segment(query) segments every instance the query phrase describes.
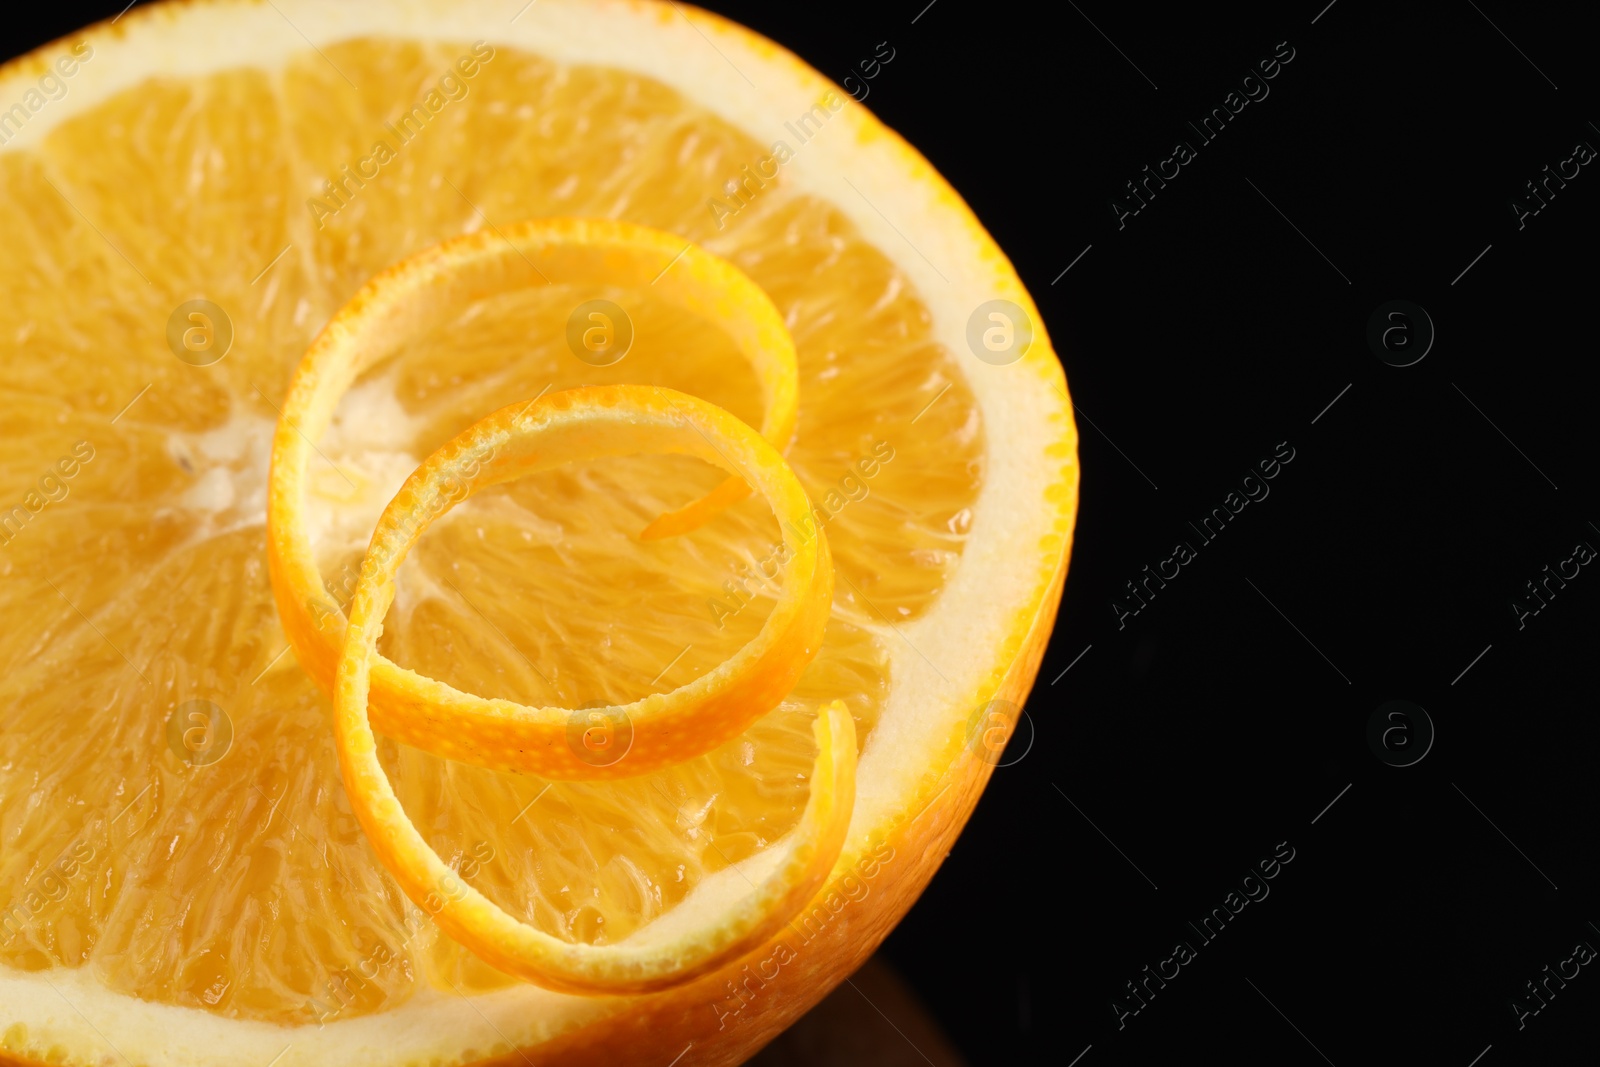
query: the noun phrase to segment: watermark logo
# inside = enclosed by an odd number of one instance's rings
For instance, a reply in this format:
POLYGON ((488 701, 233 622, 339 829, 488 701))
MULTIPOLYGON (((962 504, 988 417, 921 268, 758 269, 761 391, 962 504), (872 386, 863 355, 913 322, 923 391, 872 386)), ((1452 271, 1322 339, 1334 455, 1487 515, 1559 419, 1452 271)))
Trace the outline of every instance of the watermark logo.
POLYGON ((212 765, 224 758, 230 749, 233 739, 233 725, 229 716, 220 706, 208 700, 196 699, 180 704, 167 723, 166 735, 168 746, 181 762, 196 768, 212 765))
MULTIPOLYGON (((887 441, 877 441, 870 453, 863 453, 835 484, 812 492, 812 520, 806 531, 796 531, 800 544, 809 544, 819 528, 823 528, 849 504, 867 499, 871 491, 868 482, 895 458, 896 452, 887 441)), ((781 586, 778 575, 790 551, 788 543, 780 539, 755 564, 755 571, 748 562, 742 566, 734 578, 724 582, 722 591, 728 596, 726 602, 708 596, 707 605, 719 630, 753 602, 757 591, 764 588, 776 594, 781 586)))
POLYGON ((1186 166, 1198 158, 1198 148, 1212 143, 1252 103, 1262 103, 1271 93, 1268 83, 1296 58, 1296 50, 1286 40, 1275 43, 1272 58, 1262 59, 1231 87, 1220 105, 1186 123, 1188 128, 1173 144, 1170 155, 1159 161, 1155 168, 1145 165, 1138 179, 1124 181, 1126 195, 1106 201, 1118 223, 1119 232, 1127 227, 1125 219, 1139 215, 1167 184, 1178 177, 1186 166))
POLYGON ((625 758, 633 743, 633 727, 630 719, 621 708, 597 701, 584 704, 570 713, 567 726, 567 741, 570 749, 579 760, 593 767, 610 767, 625 758))
POLYGON ((1425 709, 1409 701, 1391 700, 1382 704, 1374 710, 1368 720, 1367 737, 1369 746, 1379 760, 1392 767, 1406 767, 1414 765, 1427 756, 1434 742, 1435 732, 1431 719, 1425 709))
POLYGON ((9 946, 20 935, 24 935, 30 923, 49 907, 66 899, 70 891, 69 883, 97 856, 94 848, 87 841, 79 839, 66 849, 48 866, 21 889, 13 900, 0 907, 0 946, 9 946))
POLYGON ((1510 200, 1509 206, 1518 223, 1518 231, 1525 229, 1527 218, 1536 216, 1548 206, 1548 201, 1553 200, 1558 191, 1566 188, 1567 181, 1579 177, 1582 168, 1597 157, 1593 146, 1583 140, 1575 144, 1569 157, 1559 161, 1555 168, 1545 164, 1540 177, 1524 182, 1525 198, 1510 200))
POLYGON ((997 366, 1009 365, 1022 358, 1032 343, 1034 331, 1031 319, 1019 305, 1008 300, 994 299, 979 305, 969 317, 966 333, 969 348, 980 361, 997 366))
POLYGON ((85 64, 94 56, 94 49, 86 40, 73 45, 69 53, 59 56, 36 84, 25 91, 20 99, 0 113, 0 144, 5 144, 18 135, 31 118, 49 104, 66 96, 69 88, 66 81, 77 73, 81 65, 85 64))
POLYGON ((332 179, 323 181, 321 193, 306 200, 307 207, 319 230, 325 228, 326 221, 346 209, 367 183, 378 178, 383 168, 398 158, 400 151, 413 140, 451 103, 465 98, 470 92, 469 82, 496 54, 493 47, 480 40, 441 75, 422 98, 384 127, 385 136, 376 140, 368 154, 343 167, 332 179))
POLYGON ((195 367, 206 367, 220 361, 230 350, 234 335, 231 319, 221 307, 209 300, 195 299, 179 305, 170 315, 165 329, 169 348, 180 361, 195 367))
POLYGON ((578 359, 594 367, 608 367, 620 362, 629 351, 634 339, 634 328, 628 313, 614 302, 597 298, 578 305, 569 316, 566 329, 567 346, 578 359))
POLYGON ((858 60, 856 67, 859 71, 859 78, 853 73, 843 79, 842 84, 851 97, 859 101, 864 101, 870 93, 870 87, 865 83, 875 78, 882 72, 882 68, 892 62, 898 52, 886 40, 878 43, 873 56, 858 60), (851 82, 856 82, 853 88, 851 82))
MULTIPOLYGON (((1286 440, 1275 445, 1272 458, 1259 460, 1254 468, 1249 468, 1211 513, 1188 523, 1201 549, 1213 542, 1242 512, 1249 504, 1263 502, 1271 493, 1268 483, 1296 458, 1296 451, 1286 440)), ((1140 614, 1166 585, 1182 573, 1182 569, 1198 558, 1198 547, 1186 539, 1174 545, 1171 554, 1152 569, 1147 563, 1137 579, 1125 581, 1122 593, 1112 598, 1111 607, 1119 623, 1118 630, 1126 629, 1126 620, 1140 614)))
POLYGON ((1527 1019, 1539 1015, 1568 983, 1579 976, 1583 968, 1596 959, 1596 949, 1586 941, 1575 942, 1570 956, 1559 961, 1554 968, 1546 963, 1536 979, 1526 980, 1518 999, 1508 999, 1508 1006, 1517 1022, 1519 1031, 1525 1029, 1527 1019))
POLYGON ((1525 628, 1527 618, 1537 616, 1559 592, 1567 587, 1567 582, 1579 576, 1583 567, 1596 558, 1595 549, 1586 542, 1578 542, 1569 557, 1559 561, 1555 568, 1545 563, 1537 579, 1527 581, 1517 595, 1523 599, 1513 598, 1508 602, 1521 630, 1525 628))
POLYGON ((9 545, 34 518, 51 504, 65 500, 70 492, 69 483, 95 455, 95 449, 88 440, 78 441, 70 454, 61 456, 55 464, 47 468, 37 482, 37 489, 31 489, 24 494, 20 503, 7 509, 0 505, 0 545, 9 545))
POLYGON ((1275 844, 1272 856, 1261 858, 1236 882, 1231 885, 1221 903, 1199 918, 1199 922, 1189 921, 1181 939, 1175 941, 1170 955, 1160 960, 1154 969, 1145 964, 1137 978, 1123 982, 1123 992, 1109 1001, 1120 1030, 1126 1029, 1126 1020, 1141 1013, 1162 989, 1182 973, 1182 969, 1198 958, 1198 950, 1214 942, 1250 904, 1263 902, 1271 893, 1270 883, 1296 856, 1296 851, 1286 840, 1275 844))
POLYGON ((835 920, 853 904, 858 904, 869 896, 873 881, 896 856, 893 846, 880 842, 865 852, 851 870, 838 878, 829 889, 819 894, 802 913, 795 918, 767 955, 746 965, 731 979, 725 981, 726 995, 711 1005, 721 1031, 727 1027, 729 1018, 735 1018, 760 997, 767 984, 778 979, 782 968, 797 959, 806 946, 835 926, 835 920))
POLYGON ((810 109, 784 125, 787 131, 795 138, 796 146, 792 147, 784 140, 773 141, 768 154, 760 158, 753 166, 746 164, 741 167, 739 174, 724 183, 723 190, 726 200, 715 197, 707 198, 708 210, 718 230, 724 229, 728 219, 736 215, 776 182, 781 168, 796 156, 797 150, 818 134, 831 117, 844 108, 844 101, 830 90, 814 103, 810 109))
MULTIPOLYGON (((313 996, 306 1001, 305 1010, 317 1023, 319 1030, 358 1002, 370 984, 378 981, 380 974, 392 964, 399 969, 409 969, 410 962, 403 953, 418 935, 435 928, 423 918, 436 917, 448 901, 458 901, 467 895, 466 885, 460 878, 472 878, 497 857, 494 847, 486 841, 478 841, 456 866, 461 877, 451 871, 439 878, 437 891, 429 893, 419 908, 406 901, 399 932, 407 936, 395 943, 378 936, 372 938, 374 943, 359 960, 333 971, 324 981, 322 994, 329 999, 325 1002, 313 996)), ((368 994, 368 1002, 375 998, 368 994)))
POLYGON ((1379 306, 1369 318, 1367 326, 1368 345, 1377 357, 1390 366, 1399 367, 1411 366, 1421 361, 1430 351, 1435 339, 1434 327, 1430 316, 1421 306, 1406 300, 1394 300, 1379 306))
POLYGON ((1024 708, 1004 699, 996 699, 977 706, 969 716, 967 726, 967 745, 976 757, 992 767, 1008 767, 1019 763, 1030 751, 1035 739, 1034 727, 1024 708), (1013 737, 1022 734, 1022 740, 1013 745, 1013 737))

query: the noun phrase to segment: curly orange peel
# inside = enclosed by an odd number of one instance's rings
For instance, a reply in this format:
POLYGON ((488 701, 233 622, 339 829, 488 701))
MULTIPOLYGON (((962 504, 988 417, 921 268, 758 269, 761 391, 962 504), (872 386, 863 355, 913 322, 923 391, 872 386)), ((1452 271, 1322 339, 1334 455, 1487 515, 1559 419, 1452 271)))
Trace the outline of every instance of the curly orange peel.
MULTIPOLYGON (((792 338, 768 296, 736 267, 670 234, 612 220, 532 220, 459 237, 410 257, 376 276, 327 324, 297 368, 275 432, 269 491, 268 564, 283 627, 304 670, 330 691, 344 632, 344 613, 325 586, 314 556, 304 506, 308 464, 341 398, 357 378, 439 317, 439 309, 543 283, 645 288, 723 327, 751 363, 767 404, 760 435, 775 448, 760 463, 788 470, 777 455, 793 435, 797 405, 797 372, 792 338)), ((371 671, 371 716, 378 731, 420 748, 476 765, 561 779, 616 777, 645 773, 710 750, 738 733, 781 700, 817 649, 831 598, 831 569, 821 532, 791 547, 781 602, 756 640, 710 676, 707 689, 724 686, 722 699, 704 693, 698 704, 679 691, 626 706, 635 728, 635 748, 626 761, 605 768, 585 763, 554 736, 549 714, 474 696, 415 674, 379 655, 371 671)), ((702 499, 659 518, 640 535, 648 540, 688 532, 751 492, 749 478, 735 474, 702 499)), ((810 512, 796 483, 776 511, 810 529, 810 512)))
MULTIPOLYGON (((477 489, 576 459, 598 459, 648 452, 686 453, 721 466, 757 486, 784 520, 808 513, 806 496, 773 447, 737 419, 709 403, 663 388, 611 385, 566 391, 495 412, 445 444, 415 471, 384 511, 363 562, 335 680, 335 734, 343 779, 355 813, 385 866, 451 937, 500 970, 548 988, 575 993, 638 993, 682 984, 765 942, 796 914, 824 883, 843 847, 854 803, 856 747, 853 721, 840 700, 821 708, 814 727, 818 748, 807 807, 770 873, 736 904, 705 921, 672 924, 664 935, 647 928, 614 945, 575 944, 520 923, 454 874, 422 837, 404 811, 379 760, 369 705, 372 669, 384 617, 394 600, 396 571, 427 525, 477 489)), ((731 660, 678 691, 637 702, 634 747, 622 763, 677 756, 683 731, 705 730, 707 722, 737 723, 789 692, 797 663, 815 653, 815 643, 794 643, 751 654, 760 637, 731 660), (746 690, 767 695, 732 697, 742 680, 746 690)), ((789 557, 784 564, 784 589, 805 587, 812 595, 786 599, 764 627, 819 634, 831 596, 831 572, 823 535, 802 544, 785 521, 789 557)), ((426 694, 433 719, 467 745, 504 746, 525 725, 565 732, 565 712, 486 700, 494 719, 474 718, 440 694, 426 694)), ((552 732, 545 743, 565 749, 552 732)), ((472 762, 491 763, 488 752, 472 762)))

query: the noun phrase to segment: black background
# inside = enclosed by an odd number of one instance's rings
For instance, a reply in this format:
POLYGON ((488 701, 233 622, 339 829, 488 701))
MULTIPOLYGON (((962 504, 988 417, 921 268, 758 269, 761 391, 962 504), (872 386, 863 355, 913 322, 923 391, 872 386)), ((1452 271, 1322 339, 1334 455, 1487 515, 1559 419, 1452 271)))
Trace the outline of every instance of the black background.
MULTIPOLYGON (((1509 203, 1581 141, 1600 147, 1592 27, 1572 4, 1533 9, 1491 0, 1409 6, 1342 0, 1251 7, 897 1, 893 3, 713 4, 841 81, 886 40, 896 55, 870 82, 866 105, 921 150, 969 202, 1037 299, 1078 407, 1083 480, 1077 539, 1059 622, 1017 738, 953 853, 884 949, 970 1064, 1172 1062, 1539 1064, 1594 1062, 1600 967, 1588 966, 1520 1030, 1507 1002, 1584 940, 1600 948, 1600 869, 1594 860, 1598 566, 1587 566, 1520 629, 1511 599, 1583 541, 1600 548, 1593 386, 1597 167, 1586 166, 1520 228, 1509 203), (1380 763, 1365 735, 1373 709, 1395 698, 1425 707, 1437 734, 1424 760, 1402 769, 1380 763), (1397 298, 1425 307, 1438 336, 1421 363, 1390 367, 1367 345, 1368 316, 1397 298), (1210 945, 1188 930, 1282 841, 1295 856, 1210 945), (1191 528, 1283 441, 1295 456, 1213 543, 1203 546, 1191 528), (1282 42, 1295 55, 1210 145, 1188 130, 1282 42), (1119 1029, 1111 1001, 1183 938, 1198 955, 1119 1029), (1109 202, 1184 138, 1197 157, 1120 227, 1109 202), (1120 628, 1112 599, 1184 540, 1198 557, 1120 628)), ((10 26, 14 54, 117 11, 121 4, 53 3, 10 26)))

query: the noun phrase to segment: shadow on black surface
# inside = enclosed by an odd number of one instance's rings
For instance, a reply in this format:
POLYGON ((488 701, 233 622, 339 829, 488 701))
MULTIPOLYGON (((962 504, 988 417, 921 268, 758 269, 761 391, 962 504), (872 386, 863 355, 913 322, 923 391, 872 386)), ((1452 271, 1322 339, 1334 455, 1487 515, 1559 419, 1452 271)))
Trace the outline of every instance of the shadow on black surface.
POLYGON ((954 1048, 926 1007, 889 963, 875 955, 856 973, 751 1060, 748 1067, 927 1067, 967 1067, 967 1062, 954 1048))

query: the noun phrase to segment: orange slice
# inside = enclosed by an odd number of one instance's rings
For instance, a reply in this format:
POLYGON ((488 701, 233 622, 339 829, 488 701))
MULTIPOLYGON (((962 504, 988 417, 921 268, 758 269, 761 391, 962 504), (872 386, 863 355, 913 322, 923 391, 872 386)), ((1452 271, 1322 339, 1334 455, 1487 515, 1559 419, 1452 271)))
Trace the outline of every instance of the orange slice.
MULTIPOLYGON (((647 288, 686 311, 721 324, 752 366, 766 404, 762 435, 782 447, 792 435, 797 399, 793 343, 770 299, 734 266, 672 235, 610 220, 532 220, 454 239, 404 261, 374 278, 324 329, 297 370, 275 431, 269 522, 269 558, 282 624, 305 667, 330 691, 337 652, 343 641, 343 616, 317 569, 304 507, 308 465, 340 399, 363 371, 381 362, 444 309, 541 285, 647 288)), ((596 761, 585 750, 565 744, 570 712, 482 698, 421 676, 380 657, 373 670, 371 719, 379 732, 444 757, 495 769, 566 779, 635 776, 705 753, 737 735, 786 696, 819 649, 833 591, 826 539, 818 536, 805 494, 782 463, 763 459, 764 487, 783 526, 782 596, 756 637, 720 668, 668 694, 640 698, 610 712, 631 731, 632 747, 626 760, 596 761)), ((747 479, 735 475, 703 499, 653 522, 645 538, 690 531, 750 492, 747 479)))

